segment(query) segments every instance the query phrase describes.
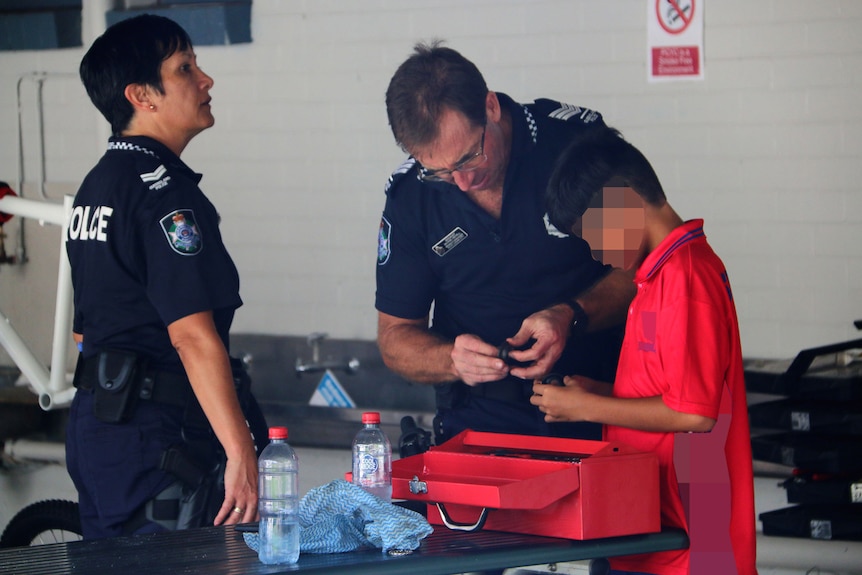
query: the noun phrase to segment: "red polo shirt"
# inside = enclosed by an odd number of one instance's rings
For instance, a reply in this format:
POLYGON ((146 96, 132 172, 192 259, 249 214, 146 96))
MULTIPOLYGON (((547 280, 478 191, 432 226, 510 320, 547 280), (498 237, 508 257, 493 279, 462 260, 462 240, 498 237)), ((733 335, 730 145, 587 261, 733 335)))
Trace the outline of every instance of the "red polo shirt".
POLYGON ((613 569, 668 575, 756 574, 752 462, 739 330, 730 286, 724 265, 707 243, 700 220, 689 221, 673 231, 646 259, 634 277, 639 291, 631 304, 614 389, 615 397, 662 397, 665 404, 673 410, 706 416, 718 420, 711 433, 685 434, 647 432, 607 425, 605 439, 623 442, 642 450, 658 453, 660 466, 662 524, 689 529, 691 549, 630 556, 611 560, 613 569))

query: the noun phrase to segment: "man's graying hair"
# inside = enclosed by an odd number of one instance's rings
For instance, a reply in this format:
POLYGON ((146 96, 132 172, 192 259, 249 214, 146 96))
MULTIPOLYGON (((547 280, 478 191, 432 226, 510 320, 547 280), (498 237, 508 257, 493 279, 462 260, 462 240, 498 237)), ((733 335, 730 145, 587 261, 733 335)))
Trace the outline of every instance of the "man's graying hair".
POLYGON ((436 40, 429 44, 419 43, 415 45, 413 54, 401 64, 393 76, 386 92, 386 105, 389 122, 396 141, 406 153, 410 153, 418 147, 431 143, 438 135, 439 120, 443 111, 448 109, 461 113, 475 126, 483 126, 486 120, 485 104, 488 88, 482 75, 476 66, 455 50, 442 46, 442 41, 436 40))

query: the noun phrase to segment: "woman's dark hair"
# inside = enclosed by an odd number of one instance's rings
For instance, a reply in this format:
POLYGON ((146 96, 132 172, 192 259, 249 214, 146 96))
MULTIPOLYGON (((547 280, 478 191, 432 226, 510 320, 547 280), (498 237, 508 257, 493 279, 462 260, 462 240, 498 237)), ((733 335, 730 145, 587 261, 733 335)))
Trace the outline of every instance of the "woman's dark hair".
POLYGON ((440 115, 447 109, 461 113, 475 126, 485 125, 486 117, 486 100, 488 89, 483 76, 475 65, 453 49, 441 46, 440 40, 428 44, 419 43, 415 45, 413 54, 401 64, 393 76, 386 92, 386 105, 389 122, 396 141, 408 154, 418 146, 430 143, 437 137, 440 115))
POLYGON ((649 162, 641 152, 623 138, 618 130, 605 126, 595 126, 583 131, 570 143, 557 160, 546 190, 546 205, 550 222, 559 230, 568 233, 585 212, 594 197, 602 191, 603 187, 613 181, 619 181, 622 185, 630 187, 649 204, 660 206, 665 203, 666 197, 658 178, 649 162))
POLYGON ((115 23, 108 28, 103 35, 96 39, 83 58, 79 68, 80 78, 92 102, 108 121, 115 136, 121 134, 128 126, 134 112, 133 107, 123 94, 127 85, 134 84, 148 85, 163 93, 160 71, 162 62, 175 53, 192 47, 192 42, 186 31, 178 23, 161 16, 144 14, 115 23))

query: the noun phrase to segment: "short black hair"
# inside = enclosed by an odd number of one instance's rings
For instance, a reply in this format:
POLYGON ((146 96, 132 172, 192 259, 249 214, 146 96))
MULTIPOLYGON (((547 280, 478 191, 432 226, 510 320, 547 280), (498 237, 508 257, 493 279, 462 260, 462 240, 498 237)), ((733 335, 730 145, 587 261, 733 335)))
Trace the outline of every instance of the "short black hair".
POLYGON ((110 124, 114 136, 120 135, 128 126, 135 111, 124 95, 125 88, 131 84, 148 85, 163 93, 160 71, 162 62, 178 51, 191 49, 192 43, 188 34, 179 24, 165 17, 149 14, 143 14, 114 24, 95 40, 81 61, 79 69, 80 78, 92 102, 110 124))
POLYGON ((630 187, 650 205, 664 205, 666 197, 659 180, 648 160, 638 149, 624 139, 620 132, 613 128, 605 126, 593 126, 577 135, 557 159, 546 190, 546 204, 549 220, 558 230, 568 233, 585 212, 593 199, 611 181, 620 181, 622 185, 630 187))
POLYGON ((396 141, 405 152, 409 153, 417 147, 430 143, 437 137, 440 116, 447 109, 463 114, 474 126, 483 126, 486 121, 486 99, 488 92, 487 84, 477 67, 458 52, 442 45, 442 41, 437 40, 429 44, 421 43, 415 44, 413 54, 400 65, 390 81, 386 94, 386 106, 389 123, 396 141))

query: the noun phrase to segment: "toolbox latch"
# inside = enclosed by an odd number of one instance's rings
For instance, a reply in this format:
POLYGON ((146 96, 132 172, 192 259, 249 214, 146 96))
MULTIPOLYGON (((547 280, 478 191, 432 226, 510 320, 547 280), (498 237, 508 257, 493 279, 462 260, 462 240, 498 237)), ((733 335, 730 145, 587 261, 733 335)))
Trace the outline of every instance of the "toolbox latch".
POLYGON ((412 494, 426 494, 428 491, 426 482, 419 480, 418 476, 414 475, 413 479, 409 481, 409 489, 412 494))

